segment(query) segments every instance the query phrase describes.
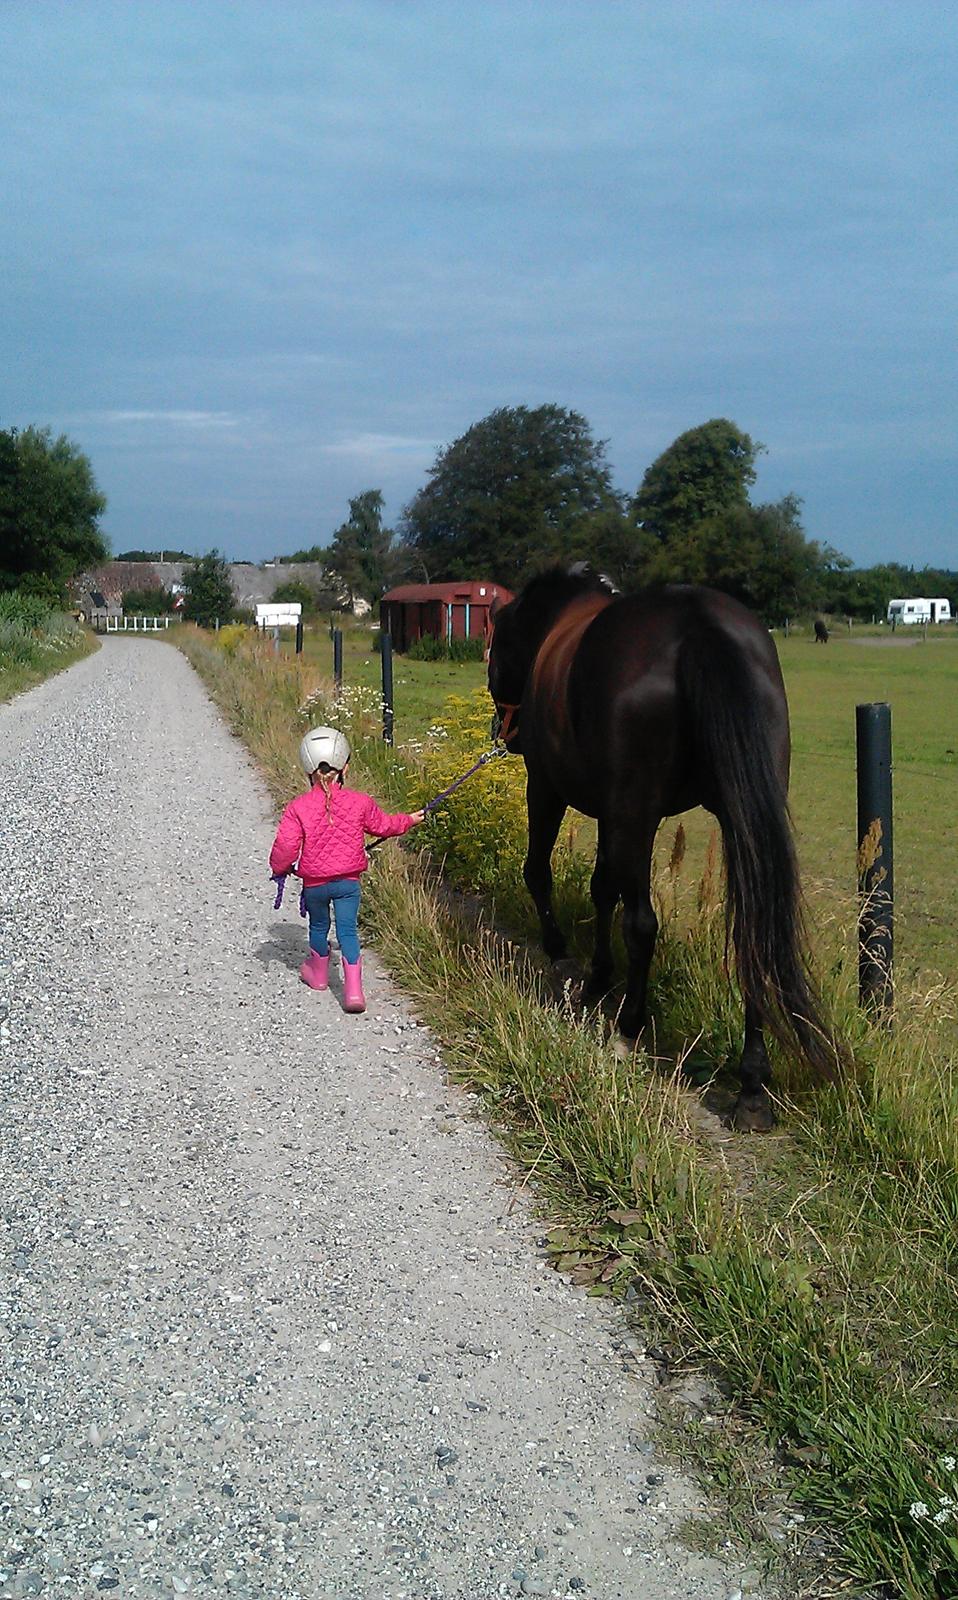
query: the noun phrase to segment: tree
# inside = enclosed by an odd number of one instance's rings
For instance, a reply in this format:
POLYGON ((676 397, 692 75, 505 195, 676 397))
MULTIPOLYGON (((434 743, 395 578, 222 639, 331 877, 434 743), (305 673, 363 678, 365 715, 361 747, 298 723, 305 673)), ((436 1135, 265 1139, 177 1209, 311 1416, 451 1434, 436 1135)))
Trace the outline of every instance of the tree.
POLYGON ((646 533, 664 543, 688 532, 694 525, 748 505, 748 492, 756 477, 755 457, 763 448, 725 418, 717 418, 682 434, 649 466, 633 503, 633 518, 646 533))
POLYGON ((283 555, 278 558, 283 564, 303 564, 308 563, 327 564, 329 551, 324 547, 315 545, 309 548, 297 550, 291 554, 283 555))
POLYGON ((747 494, 756 477, 755 457, 762 448, 727 419, 718 418, 682 434, 649 468, 631 508, 645 542, 640 552, 643 582, 666 581, 707 584, 735 596, 772 623, 820 606, 839 574, 851 564, 829 545, 806 539, 801 520, 801 500, 791 493, 778 502, 752 505, 747 494))
POLYGON ((195 559, 193 553, 168 547, 161 550, 147 550, 135 549, 117 554, 115 560, 130 562, 160 562, 191 561, 195 559))
POLYGON ((895 562, 862 569, 845 568, 829 575, 823 604, 829 610, 866 621, 875 618, 885 620, 889 600, 896 597, 921 596, 949 598, 953 614, 958 610, 958 572, 949 569, 923 568, 919 570, 895 562))
POLYGON ((229 621, 234 611, 235 602, 229 567, 224 559, 216 549, 195 560, 184 570, 183 581, 186 596, 183 609, 184 618, 206 627, 212 626, 218 618, 222 622, 229 621))
POLYGON ((602 444, 593 439, 588 423, 581 415, 552 404, 536 408, 498 408, 438 454, 427 484, 404 511, 403 538, 408 553, 415 553, 436 581, 490 577, 517 587, 535 568, 570 555, 582 543, 587 522, 599 514, 620 511, 620 502, 613 490, 602 444))
POLYGON ((32 427, 0 431, 0 589, 29 588, 62 599, 68 583, 81 569, 106 560, 109 550, 97 523, 107 504, 97 485, 89 459, 63 434, 54 440, 49 429, 32 427))
POLYGON ((303 618, 315 615, 319 608, 319 596, 310 585, 300 580, 290 580, 280 584, 274 589, 271 599, 271 603, 301 604, 303 618))
POLYGON ((172 613, 176 610, 175 597, 172 592, 157 584, 123 591, 121 602, 123 611, 128 614, 151 615, 159 615, 172 613))
POLYGON ((821 605, 828 576, 849 562, 830 547, 805 538, 800 516, 801 503, 795 495, 787 495, 779 503, 737 505, 678 534, 656 548, 647 572, 648 580, 706 584, 730 594, 761 614, 771 624, 821 605))
POLYGON ((351 603, 359 596, 375 605, 383 593, 389 573, 389 555, 394 533, 382 527, 383 499, 382 491, 370 489, 349 500, 349 519, 336 530, 327 560, 328 569, 335 574, 347 592, 351 603))

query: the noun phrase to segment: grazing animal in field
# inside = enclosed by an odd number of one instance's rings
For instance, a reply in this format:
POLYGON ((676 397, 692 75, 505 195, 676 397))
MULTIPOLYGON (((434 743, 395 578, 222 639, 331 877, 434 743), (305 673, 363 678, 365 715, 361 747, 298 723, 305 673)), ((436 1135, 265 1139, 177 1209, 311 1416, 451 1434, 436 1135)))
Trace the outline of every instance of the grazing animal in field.
POLYGON ((544 948, 553 961, 565 955, 565 941, 552 909, 551 854, 568 805, 598 821, 598 847, 590 891, 596 908, 595 946, 587 994, 598 1001, 613 982, 611 922, 621 898, 628 969, 618 1028, 628 1040, 638 1037, 646 1021, 647 980, 658 927, 650 892, 651 849, 661 819, 702 804, 721 824, 726 859, 728 923, 746 1013, 735 1127, 765 1132, 774 1122, 768 1087, 772 1075, 762 1029, 794 1044, 826 1076, 835 1064, 806 962, 801 930, 798 874, 787 808, 790 749, 787 704, 776 651, 766 628, 736 600, 707 588, 671 585, 624 597, 588 569, 555 569, 532 579, 518 597, 495 612, 487 672, 504 742, 526 763, 529 837, 524 877, 539 914, 544 948))
POLYGON ((826 645, 829 640, 829 631, 827 626, 822 619, 816 619, 814 625, 815 643, 821 642, 826 645))

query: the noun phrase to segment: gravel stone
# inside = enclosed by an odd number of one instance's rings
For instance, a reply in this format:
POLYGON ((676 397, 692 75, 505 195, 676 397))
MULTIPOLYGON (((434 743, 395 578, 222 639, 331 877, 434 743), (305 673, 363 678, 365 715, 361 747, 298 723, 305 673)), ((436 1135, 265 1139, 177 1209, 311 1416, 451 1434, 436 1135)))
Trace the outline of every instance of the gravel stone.
POLYGON ((629 1338, 623 1311, 572 1290, 543 1268, 536 1228, 511 1168, 476 1115, 476 1098, 445 1083, 438 1048, 367 950, 367 1014, 343 1014, 337 957, 330 992, 314 993, 297 980, 306 942, 295 899, 276 915, 266 861, 275 819, 264 785, 181 654, 161 641, 112 638, 86 660, 0 709, 0 1099, 0 1313, 4 1442, 0 1449, 0 1595, 117 1593, 125 1600, 276 1600, 474 1600, 516 1590, 503 1574, 521 1570, 523 1593, 559 1596, 582 1589, 612 1600, 724 1600, 742 1581, 734 1562, 691 1573, 676 1530, 706 1508, 697 1489, 669 1472, 669 1507, 638 1516, 628 1478, 655 1404, 653 1363, 623 1362, 611 1343, 629 1338))

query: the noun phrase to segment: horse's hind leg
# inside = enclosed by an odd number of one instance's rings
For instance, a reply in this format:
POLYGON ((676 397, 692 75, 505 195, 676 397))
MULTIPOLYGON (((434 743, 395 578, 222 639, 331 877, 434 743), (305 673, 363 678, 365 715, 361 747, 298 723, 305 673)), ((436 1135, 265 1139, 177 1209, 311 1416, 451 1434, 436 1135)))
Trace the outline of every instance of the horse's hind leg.
POLYGON ((739 1071, 741 1090, 732 1115, 732 1124, 738 1131, 767 1132, 774 1126, 775 1119, 768 1088, 773 1076, 757 1009, 752 1002, 747 1001, 745 1007, 745 1041, 739 1071))
POLYGON ((596 910, 595 941, 591 971, 586 990, 587 997, 596 1001, 606 994, 611 984, 614 970, 611 943, 612 918, 619 898, 618 880, 609 860, 604 827, 601 820, 598 827, 598 842, 595 864, 591 882, 591 896, 596 910))
POLYGON ((539 916, 543 946, 547 955, 555 962, 566 954, 566 942, 553 912, 551 856, 566 808, 565 804, 548 785, 535 781, 529 773, 527 785, 528 828, 529 836, 528 851, 524 867, 524 879, 539 916))
POLYGON ((651 857, 657 823, 644 830, 618 829, 610 842, 609 856, 610 868, 616 876, 623 905, 623 932, 628 960, 625 998, 619 1016, 619 1030, 625 1038, 637 1038, 645 1025, 649 971, 658 930, 658 922, 651 900, 651 857))

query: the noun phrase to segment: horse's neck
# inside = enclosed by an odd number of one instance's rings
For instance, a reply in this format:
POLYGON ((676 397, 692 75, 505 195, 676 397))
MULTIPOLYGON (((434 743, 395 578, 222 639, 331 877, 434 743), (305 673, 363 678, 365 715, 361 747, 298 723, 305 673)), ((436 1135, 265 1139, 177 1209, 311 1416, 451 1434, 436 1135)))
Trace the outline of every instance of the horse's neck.
POLYGON ((578 598, 565 608, 548 630, 538 650, 533 667, 533 681, 536 688, 548 686, 550 693, 555 693, 565 679, 583 633, 594 617, 610 603, 614 596, 606 592, 592 592, 578 598))

